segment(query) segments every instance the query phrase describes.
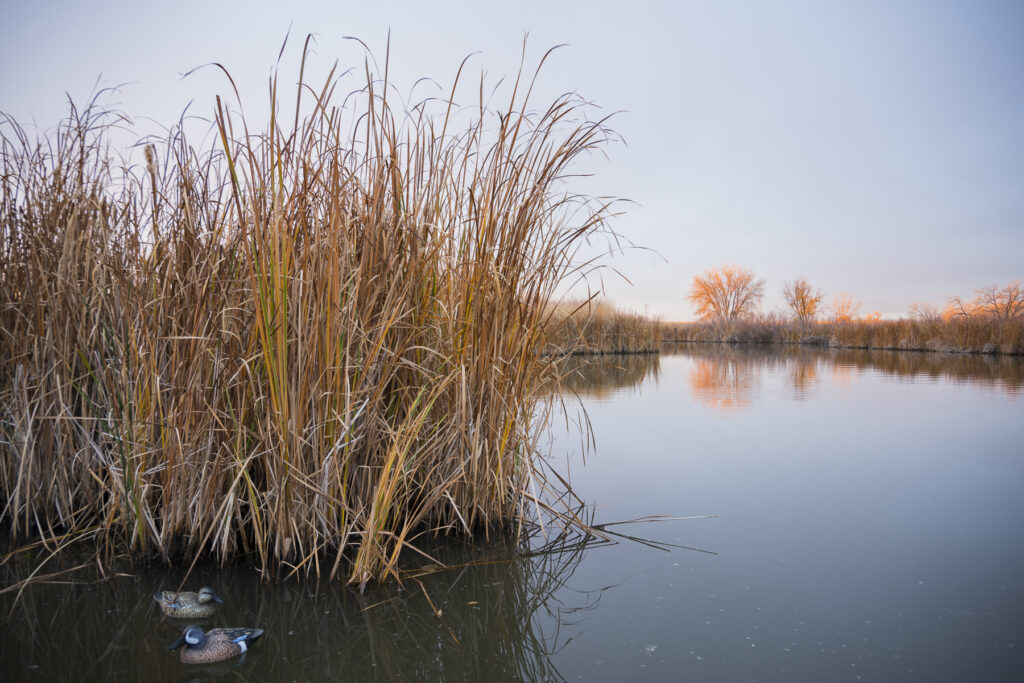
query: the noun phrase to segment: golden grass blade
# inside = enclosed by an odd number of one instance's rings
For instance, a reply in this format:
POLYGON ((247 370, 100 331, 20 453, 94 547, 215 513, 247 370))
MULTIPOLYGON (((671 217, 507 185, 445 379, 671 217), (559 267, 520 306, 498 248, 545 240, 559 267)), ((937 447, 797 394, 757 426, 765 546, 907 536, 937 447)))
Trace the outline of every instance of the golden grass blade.
POLYGON ((482 87, 475 106, 460 108, 454 92, 397 109, 388 53, 382 79, 368 54, 364 83, 339 99, 334 68, 324 84, 308 84, 310 39, 303 46, 293 121, 283 121, 277 69, 269 80, 271 121, 260 131, 246 120, 241 94, 223 65, 239 114, 216 98, 213 115, 215 140, 206 150, 194 148, 179 123, 163 140, 147 140, 142 168, 110 153, 109 127, 127 120, 92 103, 71 113, 49 138, 34 142, 10 117, 0 117, 0 516, 15 537, 95 531, 98 564, 119 555, 187 564, 248 556, 265 573, 320 573, 322 555, 335 552, 330 575, 343 571, 356 584, 396 574, 399 557, 422 532, 468 534, 534 522, 584 525, 584 519, 558 509, 572 499, 555 491, 569 482, 549 476, 536 448, 560 355, 592 345, 616 350, 623 335, 647 336, 649 329, 629 315, 607 315, 597 302, 559 309, 556 292, 595 265, 575 261, 580 244, 607 231, 612 206, 565 190, 580 161, 615 138, 581 98, 566 94, 539 112, 526 111, 538 74, 518 73, 500 116, 490 110, 482 87))

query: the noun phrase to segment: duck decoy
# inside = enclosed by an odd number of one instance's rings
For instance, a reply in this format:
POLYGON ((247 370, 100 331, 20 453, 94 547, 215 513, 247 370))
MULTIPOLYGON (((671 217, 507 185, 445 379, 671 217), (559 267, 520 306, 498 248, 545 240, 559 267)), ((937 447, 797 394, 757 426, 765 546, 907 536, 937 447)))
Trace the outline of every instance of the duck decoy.
POLYGON ((154 593, 153 598, 159 603, 162 610, 167 616, 179 618, 205 618, 213 615, 222 601, 210 587, 203 587, 197 592, 186 591, 182 592, 160 591, 154 593))
POLYGON ((180 655, 181 662, 188 664, 208 664, 222 661, 246 652, 250 644, 263 635, 263 629, 247 628, 218 628, 205 632, 198 626, 187 627, 181 637, 167 649, 172 650, 185 646, 180 655))

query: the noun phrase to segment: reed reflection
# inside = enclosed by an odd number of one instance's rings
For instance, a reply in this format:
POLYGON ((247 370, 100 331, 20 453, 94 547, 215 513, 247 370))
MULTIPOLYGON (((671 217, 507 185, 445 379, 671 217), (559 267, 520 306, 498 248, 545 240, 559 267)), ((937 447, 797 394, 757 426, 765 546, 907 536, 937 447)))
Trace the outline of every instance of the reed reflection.
POLYGON ((809 398, 819 383, 818 369, 820 358, 814 357, 798 360, 791 364, 789 372, 789 385, 792 397, 800 400, 809 398))
POLYGON ((660 354, 644 353, 640 354, 616 354, 571 356, 564 361, 561 388, 589 398, 605 399, 622 390, 638 389, 641 384, 648 379, 656 381, 660 374, 660 354))
POLYGON ((1020 356, 1002 355, 935 353, 843 349, 829 352, 828 356, 836 368, 843 366, 855 368, 860 371, 872 370, 895 376, 916 379, 927 378, 971 383, 999 388, 1013 395, 1024 390, 1024 359, 1020 356))
POLYGON ((840 364, 832 364, 830 374, 832 384, 837 387, 844 388, 849 387, 852 383, 854 368, 853 366, 840 364))
MULTIPOLYGON (((196 570, 187 583, 210 584, 226 599, 220 614, 195 622, 206 628, 247 625, 263 628, 267 633, 241 658, 211 666, 183 666, 167 648, 190 622, 165 618, 150 596, 155 589, 177 587, 182 575, 158 569, 97 583, 32 584, 14 605, 14 590, 0 596, 5 619, 0 629, 5 653, 0 664, 0 680, 147 680, 153 682, 233 677, 248 680, 564 680, 550 658, 577 634, 581 617, 597 606, 601 592, 577 592, 566 586, 587 548, 587 543, 566 537, 541 546, 492 538, 477 547, 445 543, 429 552, 448 567, 408 567, 403 585, 368 586, 365 594, 335 583, 295 582, 260 584, 250 567, 196 570)), ((29 564, 5 566, 4 585, 12 585, 33 568, 29 564)))

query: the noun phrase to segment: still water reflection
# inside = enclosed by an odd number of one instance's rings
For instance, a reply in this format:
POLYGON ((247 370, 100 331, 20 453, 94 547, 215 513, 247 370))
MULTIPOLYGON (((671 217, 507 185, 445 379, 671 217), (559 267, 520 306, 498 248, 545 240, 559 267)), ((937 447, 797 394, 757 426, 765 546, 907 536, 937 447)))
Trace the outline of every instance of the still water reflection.
MULTIPOLYGON (((361 594, 341 585, 307 582, 260 584, 248 568, 197 568, 189 585, 210 584, 226 599, 223 609, 204 626, 260 626, 267 633, 244 657, 216 667, 185 667, 166 648, 180 633, 183 624, 165 619, 149 597, 155 589, 177 586, 182 574, 155 568, 103 581, 58 583, 28 587, 14 606, 14 591, 0 594, 0 680, 424 680, 723 680, 1022 680, 1024 661, 1021 621, 1024 595, 1024 364, 1020 359, 693 345, 650 356, 611 357, 577 367, 571 388, 587 408, 597 445, 582 466, 578 435, 557 426, 551 442, 552 459, 570 470, 577 492, 593 504, 598 523, 661 513, 718 517, 612 527, 651 541, 587 547, 537 538, 525 546, 477 539, 475 548, 453 543, 428 549, 452 568, 361 594)), ((32 565, 6 562, 0 582, 8 586, 32 565)))
POLYGON ((677 347, 669 351, 689 356, 694 361, 688 379, 694 398, 707 406, 727 411, 749 407, 757 395, 763 376, 784 375, 791 399, 812 399, 823 375, 828 375, 834 385, 849 385, 854 373, 875 372, 913 382, 927 380, 961 382, 971 382, 1013 393, 1024 390, 1024 365, 1017 357, 956 354, 950 355, 910 352, 885 352, 845 349, 823 352, 797 346, 786 346, 767 353, 763 347, 744 345, 696 344, 677 347))
POLYGON ((522 547, 498 542, 475 548, 455 544, 431 549, 450 568, 442 572, 429 571, 406 582, 405 589, 371 587, 363 594, 336 584, 309 582, 260 584, 251 569, 239 566, 225 570, 203 569, 194 572, 189 584, 215 586, 226 602, 215 616, 202 620, 166 619, 149 596, 157 589, 177 586, 183 574, 155 569, 94 584, 36 585, 27 590, 12 610, 12 599, 5 599, 2 680, 124 680, 181 681, 237 677, 247 680, 561 680, 551 657, 579 633, 579 622, 600 605, 600 591, 576 593, 564 585, 586 552, 582 544, 547 545, 525 554, 522 547), (263 627, 267 633, 240 658, 209 666, 185 666, 166 648, 193 622, 207 628, 245 625, 263 627))

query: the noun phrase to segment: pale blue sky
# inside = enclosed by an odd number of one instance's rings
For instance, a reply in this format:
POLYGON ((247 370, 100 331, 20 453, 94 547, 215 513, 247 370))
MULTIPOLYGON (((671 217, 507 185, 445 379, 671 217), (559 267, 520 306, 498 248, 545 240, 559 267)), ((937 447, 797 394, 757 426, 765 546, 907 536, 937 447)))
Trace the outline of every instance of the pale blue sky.
POLYGON ((693 275, 712 265, 738 262, 767 279, 765 310, 778 310, 783 281, 802 274, 829 295, 844 290, 863 302, 862 311, 900 315, 914 300, 941 305, 951 295, 971 295, 975 287, 1024 278, 1024 2, 731 2, 625 3, 530 1, 496 4, 480 2, 95 2, 4 3, 0 40, 0 108, 23 121, 51 127, 63 112, 65 91, 83 101, 99 77, 102 85, 128 84, 116 100, 127 113, 171 124, 192 99, 192 111, 206 115, 227 84, 211 69, 182 81, 179 75, 200 64, 219 60, 231 71, 249 101, 259 104, 283 37, 292 23, 293 55, 305 33, 319 33, 317 65, 361 66, 361 53, 344 35, 358 36, 382 57, 389 28, 392 40, 392 80, 405 90, 421 75, 449 84, 462 57, 474 52, 472 73, 513 74, 526 31, 533 60, 554 44, 566 43, 543 72, 541 96, 574 89, 609 112, 623 110, 613 124, 628 144, 611 148, 608 160, 595 159, 585 189, 637 201, 615 225, 627 238, 662 255, 639 251, 617 257, 612 264, 632 280, 631 287, 613 277, 604 278, 608 296, 617 303, 672 319, 693 317, 685 296, 693 275))

